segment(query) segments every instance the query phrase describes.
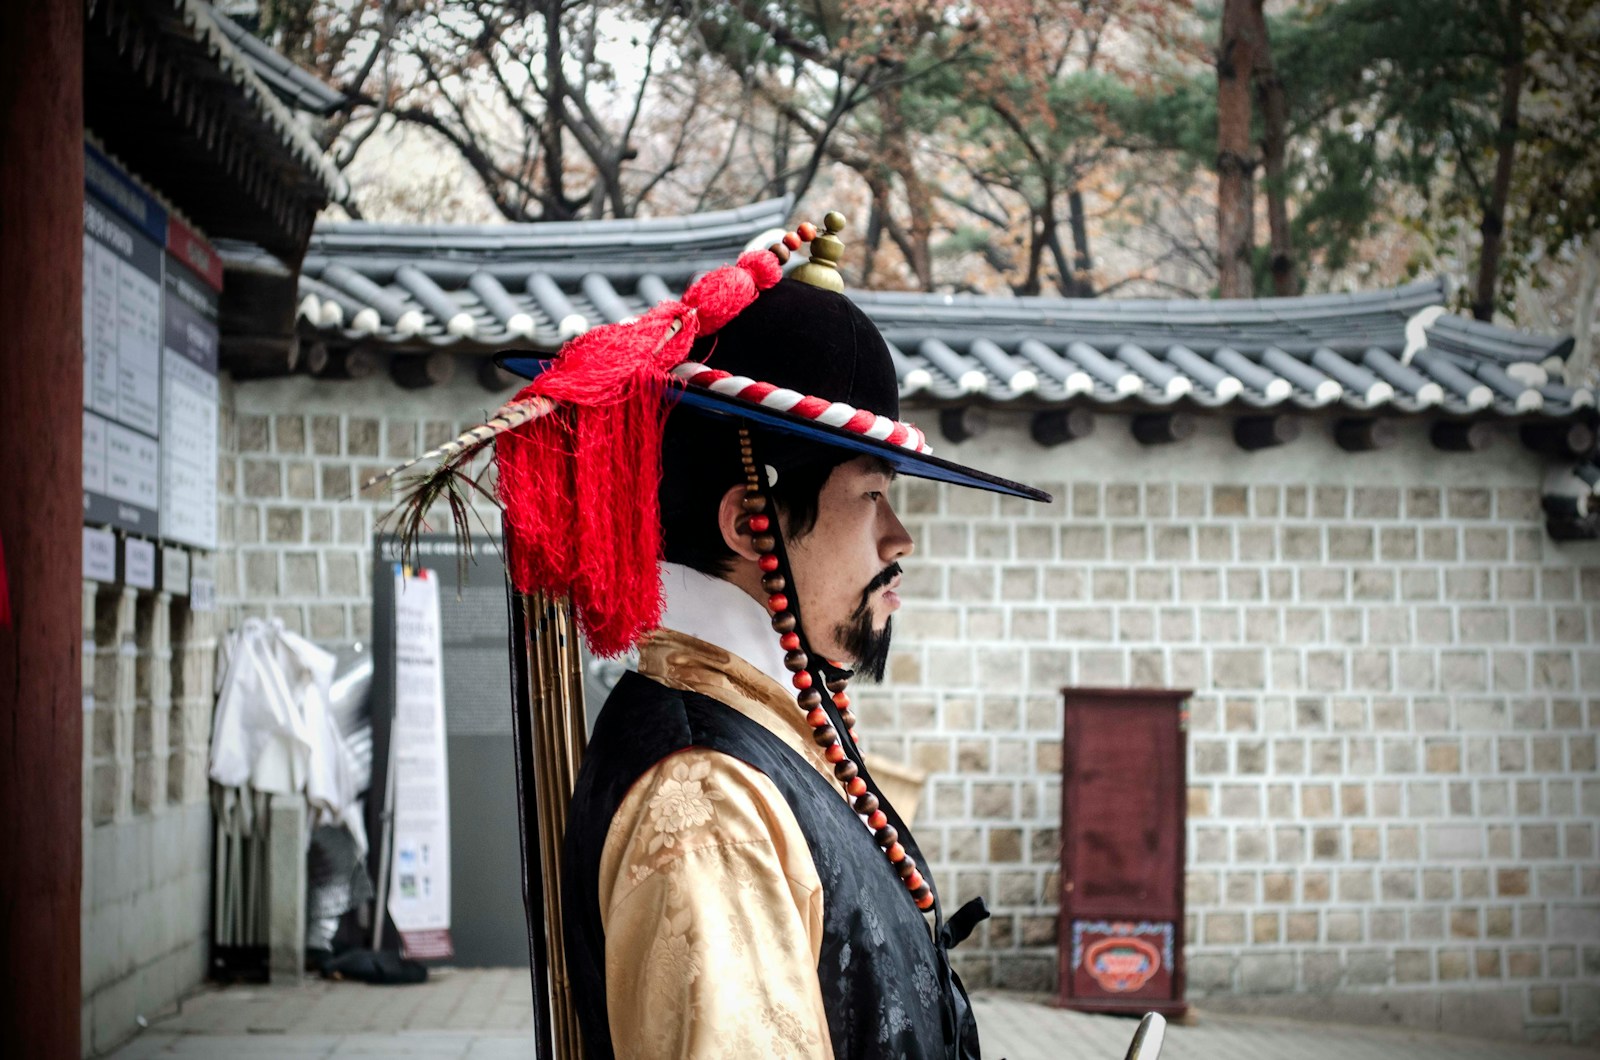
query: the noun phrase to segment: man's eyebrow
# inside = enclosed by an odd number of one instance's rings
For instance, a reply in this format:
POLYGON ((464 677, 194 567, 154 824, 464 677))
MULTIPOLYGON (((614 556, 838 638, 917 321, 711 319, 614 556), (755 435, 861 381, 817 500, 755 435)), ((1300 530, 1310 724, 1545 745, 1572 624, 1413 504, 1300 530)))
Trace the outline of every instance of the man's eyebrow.
POLYGON ((886 458, 875 456, 868 456, 871 463, 870 473, 882 474, 892 482, 898 475, 898 471, 886 458))

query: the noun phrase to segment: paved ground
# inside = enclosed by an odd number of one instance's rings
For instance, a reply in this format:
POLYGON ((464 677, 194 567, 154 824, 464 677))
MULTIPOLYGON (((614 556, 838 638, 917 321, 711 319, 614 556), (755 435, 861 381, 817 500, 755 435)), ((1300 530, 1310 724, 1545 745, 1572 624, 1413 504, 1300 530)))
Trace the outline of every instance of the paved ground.
MULTIPOLYGON (((112 1055, 117 1060, 175 1057, 241 1060, 397 1057, 413 1060, 524 1060, 531 1056, 530 1013, 526 974, 511 970, 443 970, 423 986, 379 987, 309 980, 299 985, 206 989, 186 1000, 177 1011, 155 1020, 142 1035, 112 1055)), ((1170 1025, 1161 1060, 1592 1060, 1597 1052, 1550 1046, 1529 1046, 1425 1034, 1205 1014, 1201 1011, 1186 1025, 1170 1025)), ((1136 1024, 1131 1019, 1068 1012, 1015 995, 985 994, 973 999, 987 1055, 1015 1060, 1121 1060, 1136 1024)))

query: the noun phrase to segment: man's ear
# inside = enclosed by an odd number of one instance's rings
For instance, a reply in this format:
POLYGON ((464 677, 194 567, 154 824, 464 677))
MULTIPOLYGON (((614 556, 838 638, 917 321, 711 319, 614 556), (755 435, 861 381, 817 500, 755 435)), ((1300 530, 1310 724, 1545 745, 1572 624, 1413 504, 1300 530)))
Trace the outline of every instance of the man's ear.
POLYGON ((745 485, 739 484, 728 488, 720 502, 718 512, 718 524, 725 545, 737 555, 751 561, 758 561, 760 554, 753 546, 751 533, 747 529, 740 533, 739 524, 745 513, 742 502, 747 494, 745 485))

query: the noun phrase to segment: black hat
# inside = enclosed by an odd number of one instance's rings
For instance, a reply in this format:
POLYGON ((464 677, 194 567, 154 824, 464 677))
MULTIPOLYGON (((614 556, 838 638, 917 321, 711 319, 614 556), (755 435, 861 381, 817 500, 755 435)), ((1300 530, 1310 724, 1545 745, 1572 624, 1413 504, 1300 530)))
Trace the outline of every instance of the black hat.
MULTIPOLYGON (((835 233, 843 226, 842 216, 829 214, 828 231, 812 239, 812 260, 762 293, 715 332, 695 339, 689 359, 672 370, 679 387, 672 397, 679 405, 706 415, 737 418, 771 432, 883 458, 899 473, 1041 501, 1051 500, 1046 492, 932 455, 924 434, 912 425, 900 423, 898 382, 889 346, 868 316, 845 295, 834 264, 842 247, 835 233)), ((504 369, 529 378, 537 377, 550 362, 526 353, 503 353, 495 359, 504 369)))

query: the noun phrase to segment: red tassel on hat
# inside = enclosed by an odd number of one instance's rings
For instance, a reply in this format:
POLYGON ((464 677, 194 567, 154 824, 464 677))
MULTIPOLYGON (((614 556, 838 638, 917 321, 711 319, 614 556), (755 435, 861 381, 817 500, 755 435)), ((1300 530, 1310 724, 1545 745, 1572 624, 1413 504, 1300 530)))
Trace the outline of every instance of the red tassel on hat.
POLYGON ((496 442, 499 496, 505 512, 509 574, 517 591, 569 595, 591 650, 606 657, 624 652, 659 623, 662 605, 659 580, 661 537, 658 495, 670 369, 687 359, 695 338, 718 330, 782 277, 781 265, 769 251, 753 251, 740 257, 736 266, 715 269, 690 286, 681 302, 663 302, 632 323, 600 326, 567 343, 555 364, 526 387, 516 398, 546 397, 560 403, 560 410, 502 434, 496 442))

